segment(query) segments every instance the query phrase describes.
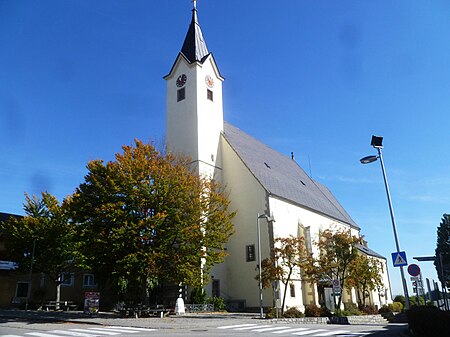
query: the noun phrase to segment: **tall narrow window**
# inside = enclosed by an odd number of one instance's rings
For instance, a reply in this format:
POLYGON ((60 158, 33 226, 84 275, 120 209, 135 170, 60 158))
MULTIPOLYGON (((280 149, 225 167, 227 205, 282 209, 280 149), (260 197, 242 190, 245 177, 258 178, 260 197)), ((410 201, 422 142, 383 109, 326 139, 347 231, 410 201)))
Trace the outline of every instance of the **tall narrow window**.
POLYGON ((294 298, 295 296, 295 286, 292 282, 290 285, 290 297, 294 298))
POLYGON ((180 89, 178 89, 177 94, 177 102, 181 101, 185 99, 185 89, 184 87, 180 89))
POLYGON ((220 297, 220 280, 216 279, 213 279, 212 284, 212 296, 215 297, 220 297))
POLYGON ((255 261, 255 245, 253 244, 251 245, 247 245, 246 248, 246 261, 248 262, 255 261))
POLYGON ((28 295, 28 291, 29 283, 27 282, 19 282, 17 283, 16 292, 16 297, 27 297, 28 295))
POLYGON ((72 273, 66 272, 62 272, 61 275, 61 285, 64 286, 73 286, 74 282, 74 274, 72 273))
POLYGON ((213 91, 209 89, 207 89, 207 98, 208 100, 213 101, 213 91))
POLYGON ((83 277, 83 286, 86 287, 94 287, 95 285, 94 275, 92 274, 84 274, 83 277))

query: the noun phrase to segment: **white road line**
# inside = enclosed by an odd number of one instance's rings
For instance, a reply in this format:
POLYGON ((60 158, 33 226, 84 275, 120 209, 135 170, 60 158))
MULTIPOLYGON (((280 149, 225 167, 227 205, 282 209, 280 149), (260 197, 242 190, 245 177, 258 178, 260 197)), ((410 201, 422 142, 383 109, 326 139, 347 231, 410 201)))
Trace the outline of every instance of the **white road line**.
POLYGON ((146 328, 130 327, 114 326, 110 326, 108 327, 104 327, 107 328, 115 328, 131 330, 142 331, 155 331, 158 329, 146 328))
POLYGON ((86 329, 70 329, 71 331, 75 331, 87 333, 91 333, 90 332, 101 335, 118 335, 122 334, 118 332, 106 331, 105 331, 100 328, 97 329, 93 328, 88 329, 90 330, 86 329))
POLYGON ((276 327, 271 326, 273 327, 269 327, 258 329, 252 330, 250 331, 259 332, 263 332, 277 330, 283 329, 284 330, 291 328, 287 326, 274 326, 276 327))
POLYGON ((92 329, 104 331, 109 331, 121 333, 131 333, 131 334, 135 333, 139 333, 139 331, 134 330, 126 328, 127 327, 107 327, 103 328, 89 328, 89 332, 92 329))
POLYGON ((287 329, 279 331, 277 331, 271 332, 274 334, 289 333, 293 332, 300 331, 308 330, 308 328, 293 328, 291 329, 287 329))
POLYGON ((334 335, 348 333, 351 331, 345 330, 332 330, 334 331, 329 331, 327 332, 314 335, 316 337, 332 336, 334 335))
POLYGON ((243 327, 232 329, 235 330, 240 331, 245 330, 249 330, 253 329, 264 328, 268 326, 266 325, 254 325, 256 326, 243 327))
POLYGON ((230 329, 242 327, 252 326, 256 326, 258 324, 242 324, 240 325, 223 326, 216 328, 218 329, 230 329))
POLYGON ((29 332, 31 333, 26 333, 26 335, 29 335, 41 337, 62 337, 59 335, 45 333, 35 332, 29 332))
POLYGON ((13 335, 0 335, 0 337, 21 337, 23 336, 13 335))
POLYGON ((66 335, 77 337, 92 337, 101 336, 90 333, 84 333, 67 330, 53 330, 48 332, 53 333, 54 333, 66 335))
POLYGON ((300 332, 292 333, 294 335, 307 335, 316 333, 324 331, 328 331, 324 329, 317 329, 315 330, 309 330, 300 332))

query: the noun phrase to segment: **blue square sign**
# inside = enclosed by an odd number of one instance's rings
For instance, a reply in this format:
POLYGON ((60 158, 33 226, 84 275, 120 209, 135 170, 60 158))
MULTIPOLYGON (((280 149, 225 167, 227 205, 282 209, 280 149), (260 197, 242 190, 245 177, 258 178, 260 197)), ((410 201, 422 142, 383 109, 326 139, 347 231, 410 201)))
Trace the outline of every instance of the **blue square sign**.
POLYGON ((402 251, 400 252, 396 252, 392 253, 393 266, 395 267, 406 266, 407 264, 406 252, 402 251))

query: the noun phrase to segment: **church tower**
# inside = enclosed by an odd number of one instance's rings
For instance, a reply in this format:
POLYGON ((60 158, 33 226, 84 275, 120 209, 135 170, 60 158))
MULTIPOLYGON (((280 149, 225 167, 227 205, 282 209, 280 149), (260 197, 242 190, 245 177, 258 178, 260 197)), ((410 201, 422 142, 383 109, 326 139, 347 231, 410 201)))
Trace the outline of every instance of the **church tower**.
POLYGON ((166 143, 168 151, 189 156, 200 175, 206 175, 220 180, 221 163, 220 138, 223 126, 222 83, 224 79, 221 75, 213 56, 208 50, 198 20, 196 1, 193 1, 192 19, 182 47, 168 75, 164 77, 167 85, 166 98, 166 143))

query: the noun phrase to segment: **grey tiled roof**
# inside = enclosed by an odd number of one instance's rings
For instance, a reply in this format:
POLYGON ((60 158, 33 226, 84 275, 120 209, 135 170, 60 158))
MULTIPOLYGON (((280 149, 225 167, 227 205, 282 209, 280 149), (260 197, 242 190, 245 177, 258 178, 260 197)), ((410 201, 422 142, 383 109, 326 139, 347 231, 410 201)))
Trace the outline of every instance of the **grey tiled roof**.
POLYGON ((354 227, 359 228, 332 194, 326 187, 310 178, 300 166, 292 159, 274 150, 237 128, 228 123, 224 123, 224 130, 223 135, 225 139, 264 188, 271 194, 322 214, 329 217, 348 224, 354 227))
POLYGON ((367 255, 383 259, 387 259, 386 258, 372 250, 366 246, 362 245, 357 245, 356 247, 361 251, 367 255))

